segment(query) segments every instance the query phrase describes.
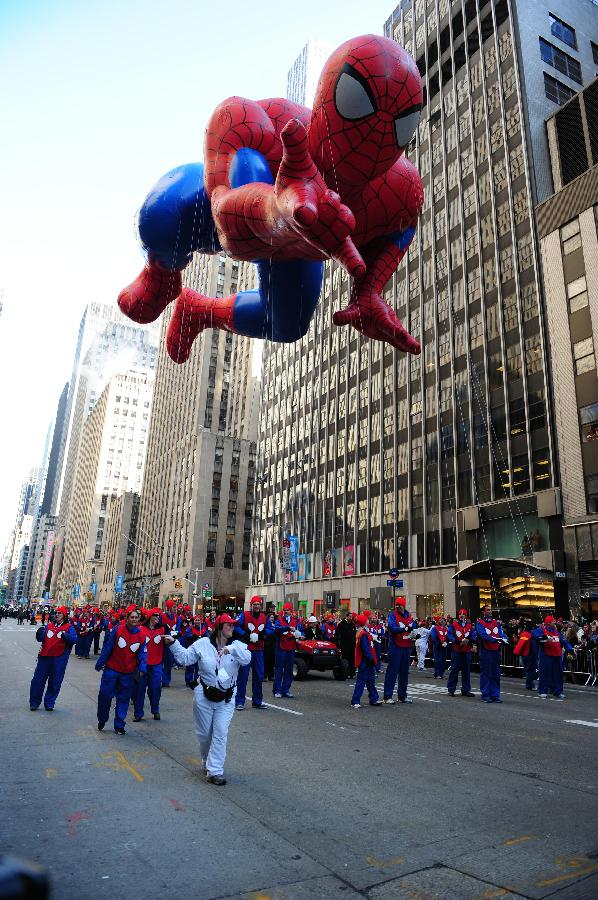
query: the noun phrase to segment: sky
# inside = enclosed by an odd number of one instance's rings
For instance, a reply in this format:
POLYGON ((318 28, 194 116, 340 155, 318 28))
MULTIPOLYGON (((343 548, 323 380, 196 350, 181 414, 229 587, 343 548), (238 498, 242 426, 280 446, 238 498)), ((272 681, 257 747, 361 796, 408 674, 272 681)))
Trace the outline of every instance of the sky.
POLYGON ((271 0, 234 0, 212 4, 199 0, 17 0, 0 0, 0 119, 3 137, 0 146, 0 373, 0 555, 13 528, 19 487, 31 467, 40 464, 46 432, 54 417, 59 395, 70 375, 79 321, 88 302, 116 302, 117 292, 137 275, 143 264, 134 229, 135 214, 155 180, 174 166, 202 159, 203 130, 213 107, 232 93, 255 99, 285 95, 287 71, 311 35, 336 46, 350 37, 366 33, 380 33, 395 4, 389 0, 302 0, 296 7, 271 0))

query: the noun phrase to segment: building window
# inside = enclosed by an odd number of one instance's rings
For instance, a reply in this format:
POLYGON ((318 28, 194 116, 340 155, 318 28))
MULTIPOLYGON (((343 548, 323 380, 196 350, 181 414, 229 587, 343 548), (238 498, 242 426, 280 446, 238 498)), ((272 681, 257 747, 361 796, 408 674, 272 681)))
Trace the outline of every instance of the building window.
POLYGON ((551 34, 558 39, 569 46, 576 49, 577 46, 575 30, 569 25, 551 13, 549 13, 549 17, 551 26, 551 34))
POLYGON ((579 411, 581 428, 581 435, 583 443, 598 441, 598 402, 584 407, 581 407, 579 411))
POLYGON ((598 513, 598 475, 591 475, 585 479, 586 485, 586 489, 587 507, 588 513, 598 513))
POLYGON ((569 283, 566 287, 569 306, 569 311, 572 313, 588 305, 588 298, 586 276, 581 277, 569 283))
POLYGON ((570 88, 566 85, 544 72, 545 93, 547 98, 560 105, 565 103, 575 95, 575 91, 570 88))
POLYGON ((541 59, 566 76, 582 84, 582 76, 580 63, 568 54, 541 38, 539 38, 541 59))
POLYGON ((592 41, 590 43, 591 45, 593 60, 596 65, 598 65, 598 45, 592 41))
POLYGON ((593 337, 578 342, 573 345, 573 350, 575 362, 575 370, 577 375, 593 370, 596 367, 594 350, 593 337))
POLYGON ((581 237, 580 232, 579 219, 577 218, 568 223, 560 229, 560 234, 562 246, 562 251, 563 255, 566 255, 581 247, 581 237))

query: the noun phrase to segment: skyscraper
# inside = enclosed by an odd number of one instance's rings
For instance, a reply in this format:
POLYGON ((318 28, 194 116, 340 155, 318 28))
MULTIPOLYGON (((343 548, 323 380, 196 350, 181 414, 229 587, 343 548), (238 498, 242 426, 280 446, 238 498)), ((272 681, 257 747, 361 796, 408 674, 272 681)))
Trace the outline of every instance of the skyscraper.
POLYGON ((83 424, 73 479, 71 499, 65 525, 65 545, 62 568, 57 580, 57 592, 63 600, 73 595, 73 587, 78 584, 82 595, 102 582, 105 550, 105 527, 111 501, 127 491, 140 493, 146 454, 146 444, 153 387, 153 374, 143 371, 130 370, 112 376, 83 424))
POLYGON ((598 131, 598 83, 598 78, 551 116, 547 123, 555 193, 536 208, 546 295, 546 311, 555 401, 556 442, 561 481, 566 564, 558 577, 566 580, 573 611, 592 619, 598 611, 598 376, 596 366, 598 342, 598 131))
POLYGON ((410 603, 419 615, 455 610, 457 599, 473 612, 487 598, 506 612, 556 606, 561 613, 567 611, 567 585, 554 575, 563 567, 563 541, 541 285, 533 205, 550 191, 550 170, 543 122, 550 109, 594 73, 591 40, 596 41, 596 8, 590 0, 563 3, 456 0, 403 0, 386 24, 385 33, 406 47, 418 64, 425 90, 420 126, 407 153, 423 175, 425 202, 415 240, 385 291, 385 297, 422 346, 422 356, 407 356, 331 323, 332 312, 348 301, 349 280, 335 264, 327 265, 321 303, 306 338, 292 346, 267 345, 264 357, 262 417, 269 427, 260 431, 257 501, 261 525, 254 543, 252 580, 274 597, 280 595, 278 562, 280 533, 291 529, 299 541, 298 569, 287 591, 309 609, 325 601, 346 606, 389 607, 388 568, 400 568, 410 603))
POLYGON ((288 73, 287 80, 287 98, 294 102, 308 107, 312 106, 320 74, 324 64, 334 48, 319 39, 311 37, 303 48, 288 73))
MULTIPOLYGON (((252 377, 252 340, 217 330, 206 329, 196 340, 189 360, 182 367, 172 362, 166 352, 164 338, 170 317, 169 309, 164 314, 148 445, 148 460, 141 499, 134 568, 137 586, 156 584, 160 600, 172 594, 190 599, 193 588, 190 582, 206 584, 219 603, 235 605, 241 600, 248 576, 255 465, 256 412, 256 379, 252 377)), ((206 295, 219 297, 253 286, 253 269, 222 254, 211 257, 197 254, 185 273, 185 283, 206 295)))
MULTIPOLYGON (((69 388, 66 416, 69 427, 62 432, 67 435, 56 466, 62 470, 59 481, 59 517, 56 536, 52 577, 54 591, 58 587, 67 536, 65 529, 72 497, 73 481, 75 475, 82 430, 86 420, 111 377, 133 369, 152 375, 156 365, 158 329, 156 325, 138 326, 122 315, 116 307, 95 303, 88 306, 81 322, 69 388)), ((68 586, 60 581, 60 588, 64 591, 68 586)))

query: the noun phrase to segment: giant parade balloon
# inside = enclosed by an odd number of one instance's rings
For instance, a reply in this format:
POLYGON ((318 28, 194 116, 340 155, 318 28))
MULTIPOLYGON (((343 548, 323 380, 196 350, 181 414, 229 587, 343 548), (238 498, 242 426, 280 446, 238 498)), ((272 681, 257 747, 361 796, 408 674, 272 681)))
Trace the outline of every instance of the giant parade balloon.
POLYGON ((384 341, 405 352, 420 353, 420 347, 383 298, 383 290, 413 240, 424 197, 420 174, 404 155, 419 123, 422 106, 422 83, 415 61, 399 44, 383 36, 367 35, 347 40, 332 54, 322 70, 312 110, 282 98, 251 101, 237 96, 226 99, 213 112, 205 132, 204 163, 183 164, 164 175, 149 193, 138 215, 139 235, 147 263, 133 283, 121 291, 118 300, 121 311, 137 323, 154 322, 171 302, 175 303, 167 333, 167 351, 175 363, 187 360, 195 337, 206 328, 220 328, 237 334, 290 343, 305 335, 319 299, 325 259, 336 259, 353 279, 348 305, 333 315, 335 326, 352 326, 367 337, 384 341), (255 262, 258 272, 258 288, 219 298, 208 297, 182 285, 182 274, 195 252, 212 254, 224 252, 234 259, 255 262))

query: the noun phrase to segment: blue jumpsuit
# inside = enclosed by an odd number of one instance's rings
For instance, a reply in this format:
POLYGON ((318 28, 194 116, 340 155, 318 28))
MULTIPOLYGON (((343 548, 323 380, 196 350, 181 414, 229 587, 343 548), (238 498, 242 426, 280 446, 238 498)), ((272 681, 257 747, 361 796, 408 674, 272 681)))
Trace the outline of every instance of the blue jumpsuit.
MULTIPOLYGON (((282 623, 277 619, 274 625, 274 631, 276 640, 275 655, 275 672, 273 686, 273 694, 288 697, 292 696, 290 692, 293 678, 293 669, 295 654, 295 649, 283 650, 280 645, 282 636, 286 633, 292 630, 284 619, 282 623)), ((295 630, 302 632, 300 625, 296 622, 295 630)), ((290 623, 291 617, 288 618, 290 623)))
POLYGON ((30 709, 36 709, 40 706, 45 687, 44 706, 46 710, 53 710, 59 693, 72 648, 77 640, 77 634, 73 625, 67 622, 62 627, 49 622, 37 638, 42 643, 49 628, 55 630, 63 628, 63 639, 65 643, 65 648, 62 654, 58 656, 38 656, 36 667, 30 686, 30 709))
MULTIPOLYGON (((401 647, 397 646, 394 641, 395 635, 409 635, 415 626, 415 622, 409 627, 397 620, 395 612, 391 612, 388 617, 387 627, 388 625, 389 641, 387 655, 387 668, 384 681, 384 700, 391 700, 398 680, 397 694, 399 700, 403 702, 407 701, 407 691, 410 661, 412 650, 412 645, 401 647)), ((407 610, 404 615, 408 615, 407 610)))
POLYGON ((545 626, 548 634, 554 638, 558 637, 560 652, 558 656, 552 656, 547 654, 545 649, 548 643, 548 639, 541 625, 532 631, 532 639, 538 642, 539 651, 538 656, 538 692, 542 697, 551 693, 560 699, 564 699, 563 666, 562 653, 563 649, 570 653, 572 647, 562 636, 554 626, 545 626))
MULTIPOLYGON (((447 689, 449 694, 454 695, 457 687, 459 671, 461 674, 461 694, 468 697, 472 694, 470 677, 472 658, 472 643, 476 641, 476 629, 472 626, 471 631, 469 636, 471 649, 463 650, 455 650, 454 645, 457 641, 454 624, 449 625, 447 637, 449 642, 452 646, 451 655, 451 661, 449 673, 447 681, 447 689)), ((468 623, 457 621, 457 627, 462 626, 468 623)))
POLYGON ((367 688, 370 705, 377 705, 379 702, 379 695, 376 688, 377 660, 372 653, 367 633, 363 631, 359 639, 359 645, 361 652, 362 658, 357 669, 355 684, 351 702, 352 705, 359 704, 362 695, 365 688, 367 688))
POLYGON ((481 699, 487 702, 503 702, 500 698, 500 667, 501 659, 500 644, 506 642, 506 637, 500 624, 496 622, 496 635, 491 628, 489 633, 486 627, 495 621, 492 617, 483 617, 476 623, 476 629, 479 641, 480 667, 480 681, 481 699), (497 650, 488 649, 483 646, 483 640, 497 646, 497 650))
POLYGON ((430 632, 432 643, 434 663, 434 669, 433 678, 443 678, 446 667, 447 659, 446 639, 442 641, 436 625, 433 625, 430 632))
MULTIPOLYGON (((265 671, 264 664, 264 649, 253 649, 249 639, 249 634, 245 628, 245 615, 243 611, 237 619, 234 631, 234 636, 246 644, 251 653, 251 662, 239 668, 235 701, 235 708, 243 708, 246 700, 246 692, 250 671, 252 675, 252 706, 261 708, 264 704, 263 697, 263 683, 265 671)), ((262 635, 262 640, 267 635, 273 634, 275 630, 271 621, 267 617, 262 635)))
MULTIPOLYGON (((114 729, 124 729, 128 707, 136 687, 135 673, 123 673, 109 667, 109 660, 115 645, 118 627, 115 627, 108 636, 105 642, 100 655, 95 665, 97 672, 104 668, 101 679, 98 697, 97 716, 99 725, 105 724, 109 718, 112 699, 116 697, 114 724, 114 729)), ((138 670, 141 675, 146 674, 146 650, 145 637, 140 627, 137 626, 129 632, 135 634, 139 633, 140 646, 136 653, 138 670)))

